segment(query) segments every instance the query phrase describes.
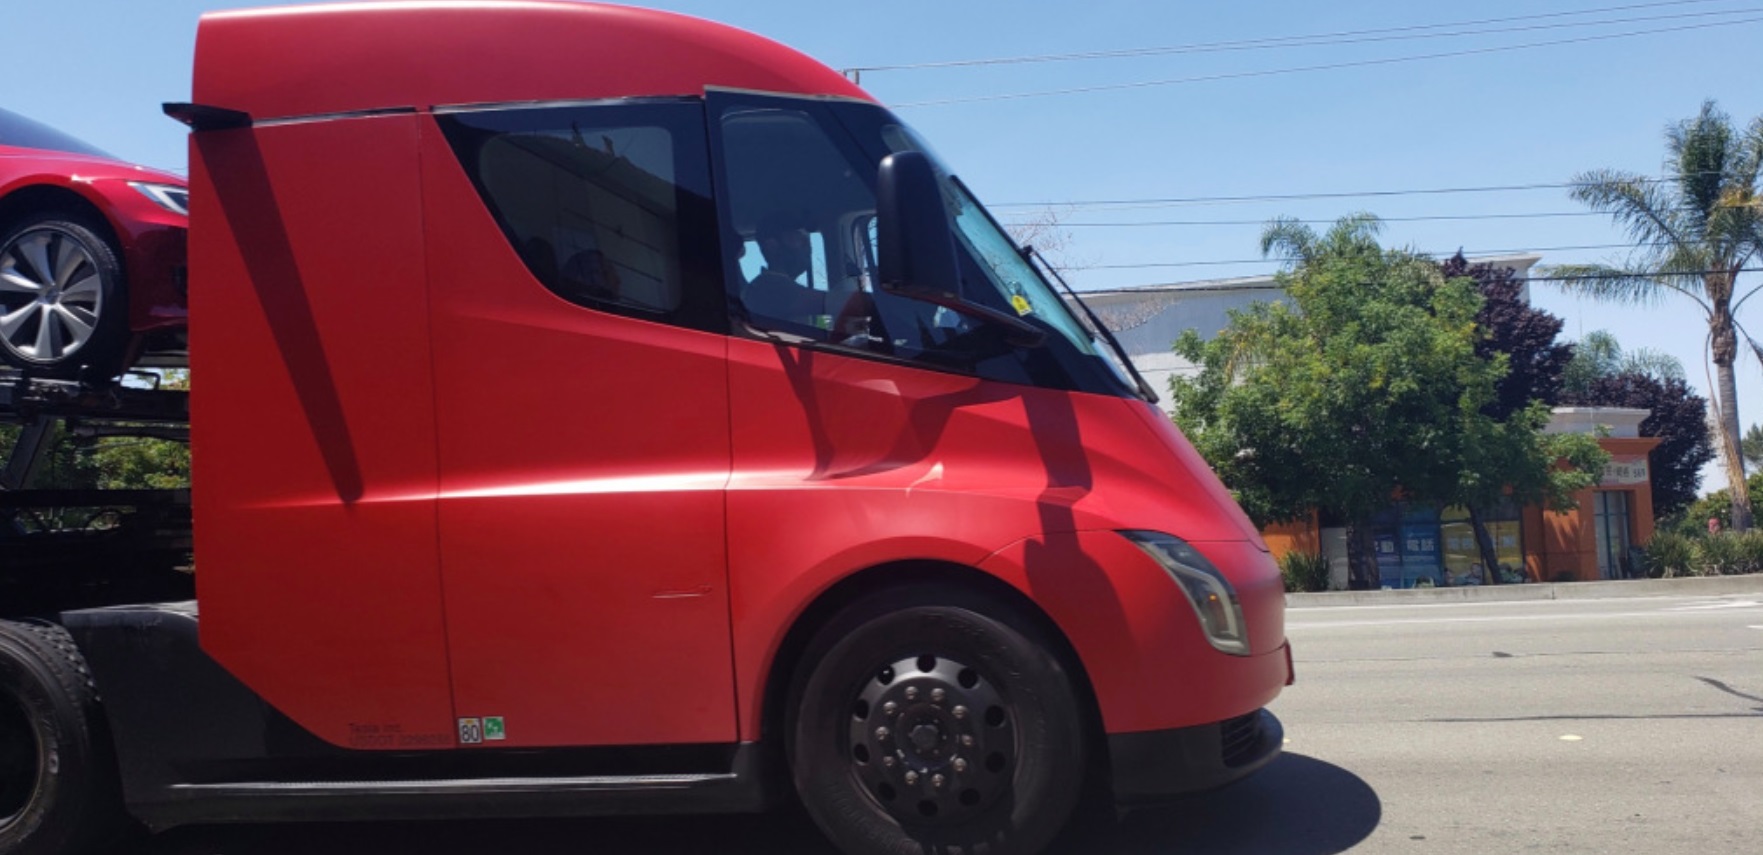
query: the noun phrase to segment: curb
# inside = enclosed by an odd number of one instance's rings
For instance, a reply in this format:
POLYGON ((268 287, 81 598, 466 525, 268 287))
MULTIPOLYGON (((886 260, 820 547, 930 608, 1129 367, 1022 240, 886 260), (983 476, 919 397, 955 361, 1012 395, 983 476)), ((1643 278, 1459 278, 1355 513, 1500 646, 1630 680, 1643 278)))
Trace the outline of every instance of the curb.
POLYGON ((1763 594, 1763 573, 1743 576, 1732 576, 1551 583, 1535 583, 1422 589, 1304 593, 1288 593, 1285 597, 1288 608, 1302 608, 1385 605, 1389 606, 1429 604, 1604 599, 1674 596, 1723 596, 1739 594, 1763 594))

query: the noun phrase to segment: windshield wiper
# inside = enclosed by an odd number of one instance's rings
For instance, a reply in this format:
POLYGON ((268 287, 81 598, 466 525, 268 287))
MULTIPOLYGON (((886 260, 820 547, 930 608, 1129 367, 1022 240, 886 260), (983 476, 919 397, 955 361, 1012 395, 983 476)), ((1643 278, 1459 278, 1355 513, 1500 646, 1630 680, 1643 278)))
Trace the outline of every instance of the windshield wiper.
POLYGON ((1082 311, 1093 327, 1114 352, 1118 360, 1134 380, 1142 397, 1150 403, 1155 404, 1159 401, 1158 395, 1140 373, 1123 347, 1111 331, 1090 308, 1050 262, 1031 244, 1022 248, 1024 257, 1052 276, 1082 311))

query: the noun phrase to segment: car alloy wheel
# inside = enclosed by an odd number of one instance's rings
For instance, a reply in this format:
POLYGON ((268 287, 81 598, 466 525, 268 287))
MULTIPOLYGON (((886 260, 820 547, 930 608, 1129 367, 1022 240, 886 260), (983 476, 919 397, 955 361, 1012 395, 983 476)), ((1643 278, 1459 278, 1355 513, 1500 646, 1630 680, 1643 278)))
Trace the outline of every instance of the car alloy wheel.
POLYGON ((61 363, 91 343, 105 309, 103 272, 95 251, 78 235, 53 225, 45 225, 20 233, 0 249, 0 344, 27 361, 35 363, 61 363))

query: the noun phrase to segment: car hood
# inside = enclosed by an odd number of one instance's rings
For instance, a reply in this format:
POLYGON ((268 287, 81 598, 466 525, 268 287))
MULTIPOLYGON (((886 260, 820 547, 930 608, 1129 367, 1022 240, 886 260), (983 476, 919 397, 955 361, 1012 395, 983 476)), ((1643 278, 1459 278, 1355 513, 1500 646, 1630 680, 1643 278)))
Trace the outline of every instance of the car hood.
POLYGON ((83 179, 141 181, 168 184, 182 187, 187 185, 186 179, 174 174, 110 158, 56 151, 0 146, 0 183, 17 177, 35 174, 69 176, 83 179))

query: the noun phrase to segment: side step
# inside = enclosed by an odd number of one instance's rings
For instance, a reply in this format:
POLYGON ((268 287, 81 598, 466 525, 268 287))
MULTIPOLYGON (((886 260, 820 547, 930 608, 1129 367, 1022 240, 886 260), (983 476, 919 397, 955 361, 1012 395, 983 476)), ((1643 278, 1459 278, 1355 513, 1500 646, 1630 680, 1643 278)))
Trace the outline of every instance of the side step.
POLYGON ((154 828, 206 823, 469 819, 759 812, 769 806, 758 770, 758 746, 750 744, 737 748, 736 770, 728 773, 612 776, 475 778, 404 781, 277 781, 171 785, 150 803, 131 804, 131 812, 154 828))

